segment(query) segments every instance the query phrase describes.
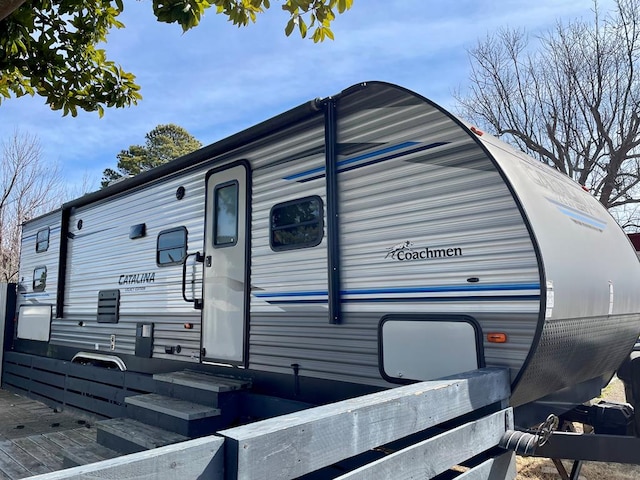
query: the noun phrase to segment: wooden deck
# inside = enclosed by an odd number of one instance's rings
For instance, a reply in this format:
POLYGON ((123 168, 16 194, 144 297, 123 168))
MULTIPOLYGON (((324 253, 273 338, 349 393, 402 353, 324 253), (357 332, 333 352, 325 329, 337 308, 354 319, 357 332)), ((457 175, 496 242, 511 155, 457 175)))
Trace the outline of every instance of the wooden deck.
POLYGON ((0 435, 7 434, 0 442, 0 478, 23 478, 35 475, 41 480, 80 480, 88 478, 131 480, 157 479, 186 480, 206 478, 214 480, 289 480, 295 478, 383 479, 392 478, 433 478, 456 467, 467 469, 456 478, 480 480, 512 480, 516 477, 514 452, 497 453, 494 448, 507 430, 513 428, 512 409, 505 406, 509 391, 508 373, 505 369, 485 368, 447 379, 412 384, 219 431, 215 434, 62 470, 66 462, 78 460, 79 465, 105 447, 97 446, 95 429, 91 422, 72 413, 56 412, 36 401, 27 400, 7 392, 0 392, 0 435))
POLYGON ((63 469, 63 453, 80 447, 88 452, 96 445, 96 431, 92 425, 93 417, 75 412, 63 412, 57 411, 40 402, 26 398, 5 390, 0 390, 0 479, 19 479, 63 469))

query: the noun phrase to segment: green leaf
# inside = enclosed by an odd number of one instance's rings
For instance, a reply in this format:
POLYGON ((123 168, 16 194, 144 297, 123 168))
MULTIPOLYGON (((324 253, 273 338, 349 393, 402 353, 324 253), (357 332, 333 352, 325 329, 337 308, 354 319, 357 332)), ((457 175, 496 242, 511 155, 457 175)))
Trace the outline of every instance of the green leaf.
POLYGON ((293 18, 291 18, 288 22, 285 28, 285 33, 287 37, 290 36, 293 31, 295 27, 295 19, 293 18))
POLYGON ((298 19, 298 25, 302 38, 306 38, 307 30, 307 26, 303 19, 300 16, 298 19))

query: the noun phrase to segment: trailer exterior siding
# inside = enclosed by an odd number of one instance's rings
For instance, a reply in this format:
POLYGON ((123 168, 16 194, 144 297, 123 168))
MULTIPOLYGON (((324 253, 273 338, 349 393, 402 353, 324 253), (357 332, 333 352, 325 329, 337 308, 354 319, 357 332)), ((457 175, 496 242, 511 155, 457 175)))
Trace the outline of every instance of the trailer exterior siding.
POLYGON ((200 250, 203 241, 202 208, 204 193, 204 171, 198 171, 145 188, 141 188, 112 200, 77 208, 70 217, 70 238, 68 242, 68 259, 65 295, 65 316, 56 321, 52 343, 82 349, 111 351, 111 334, 116 337, 114 353, 134 354, 137 322, 154 322, 154 356, 198 361, 200 345, 200 314, 183 300, 181 294, 181 265, 158 267, 156 263, 157 238, 160 232, 179 227, 187 228, 188 251, 200 250), (99 290, 120 289, 120 318, 117 324, 103 324, 95 322, 99 290), (146 236, 135 239, 129 239, 130 227, 145 223, 146 236), (165 354, 165 346, 181 345, 181 352, 170 356, 165 354), (186 195, 181 201, 177 199, 175 193, 179 186, 185 187, 186 195), (195 328, 187 330, 182 326, 190 322, 195 328))
POLYGON ((23 227, 21 246, 21 258, 19 271, 18 290, 19 295, 17 309, 19 311, 20 306, 37 305, 47 305, 51 306, 52 317, 56 316, 56 308, 59 264, 58 259, 59 254, 61 230, 60 225, 61 212, 57 210, 27 222, 23 227), (46 283, 43 290, 33 291, 35 269, 46 267, 46 283), (44 251, 36 252, 37 233, 44 230, 49 230, 49 241, 48 248, 44 251))
POLYGON ((343 322, 338 326, 327 323, 326 259, 323 247, 272 253, 268 247, 267 211, 279 198, 290 199, 294 191, 299 196, 324 194, 325 180, 322 154, 314 162, 279 165, 266 183, 262 171, 254 174, 254 247, 252 273, 253 288, 250 348, 250 367, 291 374, 291 364, 299 365, 300 374, 381 385, 377 328, 383 316, 390 314, 471 314, 485 331, 505 331, 511 340, 508 345, 484 344, 485 361, 511 368, 514 379, 526 357, 536 331, 540 308, 537 258, 521 214, 499 173, 478 145, 454 121, 434 107, 401 91, 372 94, 370 90, 338 102, 338 157, 340 212, 343 322), (397 259, 410 251, 418 257, 416 261, 397 259), (411 245, 393 255, 392 248, 408 241, 411 245), (480 280, 476 286, 467 282, 472 276, 480 280), (278 272, 286 272, 286 281, 278 272))

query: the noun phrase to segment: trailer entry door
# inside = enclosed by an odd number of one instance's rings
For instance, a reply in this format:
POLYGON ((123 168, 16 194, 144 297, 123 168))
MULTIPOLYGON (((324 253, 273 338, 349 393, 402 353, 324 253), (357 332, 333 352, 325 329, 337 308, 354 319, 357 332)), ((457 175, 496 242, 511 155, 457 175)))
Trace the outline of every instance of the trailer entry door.
POLYGON ((243 365, 245 358, 246 317, 248 286, 247 248, 248 244, 247 213, 248 203, 247 166, 243 163, 236 163, 210 172, 206 182, 207 191, 205 229, 203 293, 202 342, 202 361, 243 365))

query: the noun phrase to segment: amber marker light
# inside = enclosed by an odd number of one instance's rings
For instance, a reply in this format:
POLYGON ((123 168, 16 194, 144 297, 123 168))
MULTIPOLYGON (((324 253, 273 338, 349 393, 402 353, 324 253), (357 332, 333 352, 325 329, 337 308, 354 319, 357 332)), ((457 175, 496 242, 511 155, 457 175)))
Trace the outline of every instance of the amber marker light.
POLYGON ((507 340, 507 336, 505 333, 497 332, 487 333, 487 341, 491 343, 505 343, 507 340))

